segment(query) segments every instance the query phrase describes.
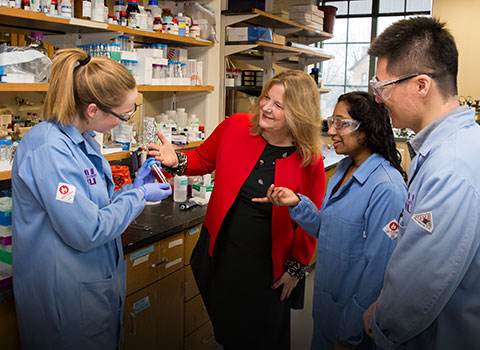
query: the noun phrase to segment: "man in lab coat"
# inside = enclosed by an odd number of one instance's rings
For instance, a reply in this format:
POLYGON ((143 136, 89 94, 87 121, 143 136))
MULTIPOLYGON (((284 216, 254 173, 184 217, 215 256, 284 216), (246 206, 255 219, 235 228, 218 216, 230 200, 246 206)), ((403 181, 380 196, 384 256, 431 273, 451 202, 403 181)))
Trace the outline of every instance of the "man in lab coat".
POLYGON ((370 81, 378 103, 384 103, 395 128, 411 128, 416 134, 409 144, 412 161, 410 166, 407 197, 399 223, 399 240, 386 270, 383 291, 377 300, 364 314, 365 329, 381 349, 478 349, 480 345, 480 163, 478 153, 480 149, 480 128, 474 121, 475 111, 466 106, 459 106, 457 92, 458 54, 454 39, 443 23, 433 18, 418 17, 394 23, 375 39, 368 53, 378 58, 376 76, 370 81))

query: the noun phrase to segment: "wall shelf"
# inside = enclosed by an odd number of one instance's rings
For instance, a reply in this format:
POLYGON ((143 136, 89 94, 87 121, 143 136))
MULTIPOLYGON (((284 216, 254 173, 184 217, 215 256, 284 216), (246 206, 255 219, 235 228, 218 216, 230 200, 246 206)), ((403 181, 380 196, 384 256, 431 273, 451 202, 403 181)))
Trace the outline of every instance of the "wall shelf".
MULTIPOLYGON (((170 85, 138 85, 137 88, 139 92, 208 92, 214 90, 213 86, 192 86, 170 85)), ((0 92, 9 92, 13 91, 20 92, 46 92, 48 89, 48 84, 22 83, 2 83, 0 86, 0 92)))
POLYGON ((11 27, 17 32, 21 34, 29 34, 34 27, 35 30, 53 34, 79 34, 79 40, 82 34, 95 33, 101 32, 106 33, 110 32, 114 37, 122 33, 134 35, 134 41, 146 43, 157 42, 160 40, 168 42, 172 44, 180 44, 183 46, 203 46, 210 47, 214 46, 214 42, 203 40, 198 40, 193 38, 163 33, 131 29, 124 26, 109 24, 101 22, 56 16, 46 15, 44 13, 4 7, 0 7, 0 22, 2 26, 11 27))
POLYGON ((333 38, 333 34, 318 30, 312 27, 295 22, 272 14, 255 8, 250 11, 233 12, 231 11, 222 11, 222 15, 226 15, 226 26, 243 26, 247 25, 267 27, 272 28, 277 34, 284 35, 288 38, 300 38, 308 44, 333 38))

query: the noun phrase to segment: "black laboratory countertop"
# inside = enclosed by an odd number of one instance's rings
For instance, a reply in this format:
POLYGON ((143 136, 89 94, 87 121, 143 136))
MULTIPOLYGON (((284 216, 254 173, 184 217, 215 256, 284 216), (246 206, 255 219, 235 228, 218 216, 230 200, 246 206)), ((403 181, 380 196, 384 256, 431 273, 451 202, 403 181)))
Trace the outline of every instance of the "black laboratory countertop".
POLYGON ((180 232, 203 222, 206 213, 207 205, 194 207, 186 210, 181 210, 178 204, 171 199, 167 199, 158 204, 152 205, 147 205, 141 214, 133 221, 122 235, 122 241, 125 254, 142 247, 180 232))
MULTIPOLYGON (((178 204, 171 199, 167 199, 158 204, 152 205, 147 205, 141 214, 133 221, 122 235, 122 241, 125 254, 159 240, 166 238, 203 222, 206 213, 207 205, 194 207, 186 210, 181 210, 178 204)), ((8 286, 0 289, 0 303, 8 301, 12 299, 12 287, 8 286)))

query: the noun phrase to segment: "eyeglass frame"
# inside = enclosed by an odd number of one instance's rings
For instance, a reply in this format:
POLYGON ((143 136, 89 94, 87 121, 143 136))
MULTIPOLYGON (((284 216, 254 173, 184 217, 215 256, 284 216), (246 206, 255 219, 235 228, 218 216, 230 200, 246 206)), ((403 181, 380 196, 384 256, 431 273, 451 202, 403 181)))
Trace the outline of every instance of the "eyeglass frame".
POLYGON ((391 95, 387 97, 383 94, 382 90, 387 86, 402 82, 421 75, 426 75, 432 78, 436 77, 436 73, 412 73, 408 74, 404 74, 392 79, 387 79, 379 81, 376 76, 372 77, 369 84, 372 89, 374 94, 380 98, 385 102, 391 97, 391 95))
POLYGON ((124 113, 129 115, 130 116, 126 117, 113 111, 109 108, 97 105, 99 109, 107 113, 111 114, 119 119, 124 122, 128 122, 133 116, 138 109, 139 105, 135 103, 133 111, 131 111, 126 113, 124 113))
POLYGON ((336 115, 332 115, 326 118, 327 122, 327 125, 329 129, 333 126, 339 133, 341 135, 346 135, 352 132, 357 130, 361 124, 361 122, 357 120, 351 119, 346 119, 342 116, 336 115), (346 132, 344 132, 340 133, 340 131, 345 129, 348 125, 349 126, 353 128, 351 129, 346 132), (341 122, 342 126, 338 129, 335 125, 336 122, 341 122))

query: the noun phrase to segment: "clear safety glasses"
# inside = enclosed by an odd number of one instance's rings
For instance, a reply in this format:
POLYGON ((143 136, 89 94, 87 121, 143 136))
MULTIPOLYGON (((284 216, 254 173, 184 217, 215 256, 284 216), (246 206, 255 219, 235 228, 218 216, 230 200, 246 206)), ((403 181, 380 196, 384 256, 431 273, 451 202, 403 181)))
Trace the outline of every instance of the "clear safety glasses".
POLYGON ((383 80, 379 81, 375 75, 370 81, 370 85, 375 95, 379 97, 384 103, 392 96, 393 89, 384 89, 387 87, 410 79, 416 77, 420 75, 426 75, 432 78, 436 77, 434 73, 412 73, 410 74, 406 74, 395 78, 383 80))
POLYGON ((358 129, 361 123, 361 122, 356 120, 350 119, 346 119, 342 116, 335 115, 327 117, 327 124, 329 129, 333 126, 337 131, 340 135, 345 135, 350 133, 358 129))
POLYGON ((133 116, 137 110, 139 105, 135 104, 133 110, 132 110, 129 112, 122 114, 117 114, 117 113, 112 111, 111 109, 102 107, 99 106, 98 108, 107 113, 111 114, 121 120, 125 122, 129 121, 133 116))

